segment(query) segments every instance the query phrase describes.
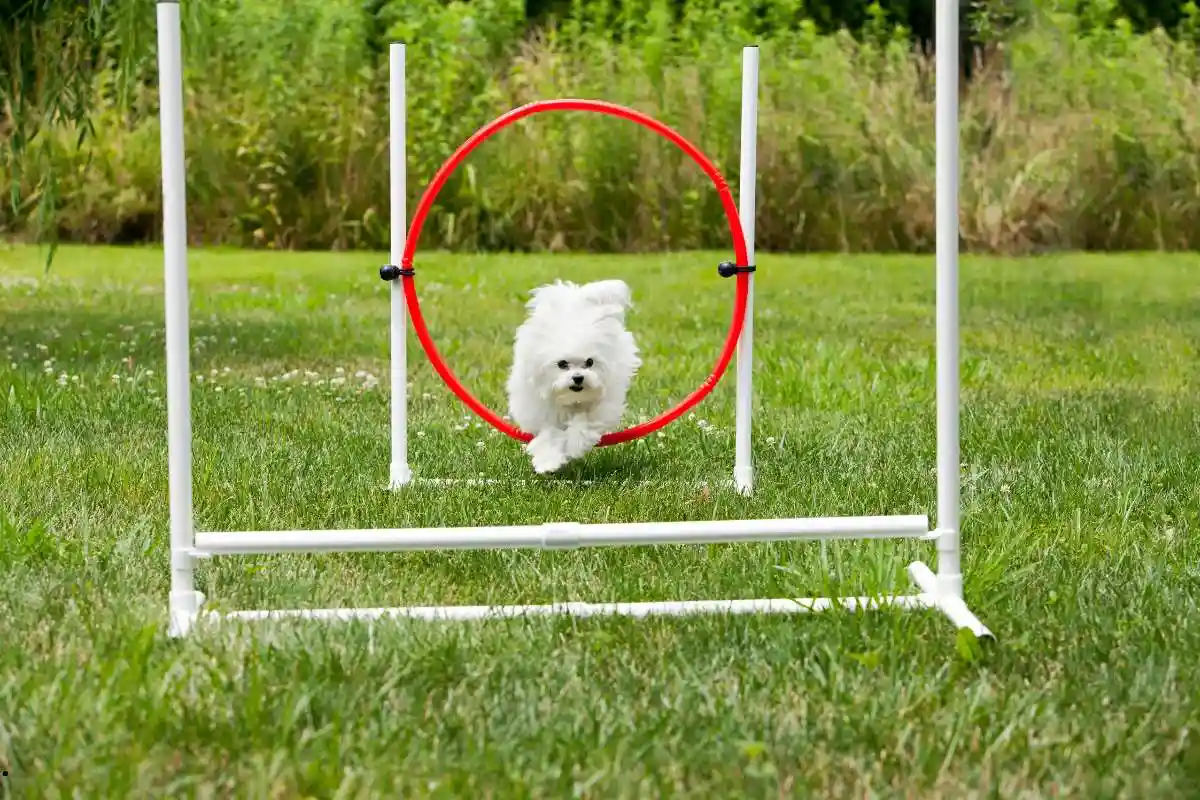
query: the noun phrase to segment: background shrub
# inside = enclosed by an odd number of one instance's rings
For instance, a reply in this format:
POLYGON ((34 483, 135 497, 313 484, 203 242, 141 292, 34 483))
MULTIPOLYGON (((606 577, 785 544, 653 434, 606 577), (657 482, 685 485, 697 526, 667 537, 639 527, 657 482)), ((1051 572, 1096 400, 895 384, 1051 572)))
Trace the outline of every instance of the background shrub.
MULTIPOLYGON (((387 247, 387 41, 408 42, 409 209, 438 165, 470 133, 497 113, 533 99, 560 96, 598 97, 637 107, 673 125, 707 152, 737 186, 740 47, 754 41, 762 47, 758 239, 769 250, 928 250, 932 247, 934 154, 932 56, 914 32, 931 3, 846 4, 792 0, 609 0, 533 5, 507 0, 290 0, 285 9, 264 0, 214 0, 184 4, 189 227, 196 242, 279 248, 387 247)), ((1200 16, 1194 3, 1124 5, 1111 0, 1012 3, 983 5, 965 17, 978 42, 962 97, 962 239, 971 250, 1015 253, 1062 248, 1190 248, 1200 235, 1200 102, 1196 79, 1200 16), (1147 26, 1166 18, 1179 20, 1171 31, 1147 26)), ((702 174, 664 141, 618 120, 563 113, 520 122, 480 148, 443 192, 426 232, 428 245, 459 249, 626 251, 726 246, 722 211, 702 174)), ((107 33, 81 63, 90 69, 82 96, 91 126, 31 105, 37 91, 10 95, 5 135, 27 137, 27 146, 2 150, 0 179, 18 189, 0 212, 0 229, 15 238, 36 232, 38 201, 51 191, 60 209, 55 233, 74 242, 137 242, 159 237, 160 186, 153 30, 144 31, 125 5, 101 21, 107 33)), ((22 66, 49 71, 50 56, 22 66)))

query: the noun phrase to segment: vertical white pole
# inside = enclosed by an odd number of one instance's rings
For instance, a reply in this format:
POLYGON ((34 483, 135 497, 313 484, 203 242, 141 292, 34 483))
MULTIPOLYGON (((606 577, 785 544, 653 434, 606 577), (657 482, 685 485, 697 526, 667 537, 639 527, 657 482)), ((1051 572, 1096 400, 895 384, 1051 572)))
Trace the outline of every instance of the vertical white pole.
POLYGON ((938 591, 961 598, 963 594, 960 553, 959 325, 958 310, 959 224, 958 204, 959 196, 959 0, 937 0, 935 26, 936 70, 936 341, 937 407, 937 508, 936 525, 941 535, 938 541, 938 591))
MULTIPOLYGON (((405 44, 393 41, 389 47, 389 90, 390 264, 399 266, 406 234, 406 142, 405 44)), ((406 335, 407 315, 401 279, 390 281, 390 329, 391 443, 390 488, 396 488, 409 484, 411 477, 407 449, 407 376, 406 335)))
POLYGON ((169 636, 181 636, 187 634, 203 599, 194 589, 193 532, 191 427, 190 411, 189 328, 186 211, 180 6, 177 0, 160 0, 157 4, 158 64, 159 77, 163 208, 167 397, 168 405, 168 452, 171 579, 169 601, 169 636))
MULTIPOLYGON (((743 50, 740 181, 739 192, 739 213, 747 248, 748 265, 755 265, 756 155, 758 104, 759 52, 758 46, 747 46, 743 50)), ((751 443, 752 425, 752 401, 754 310, 754 274, 750 273, 744 325, 738 343, 736 375, 735 436, 735 459, 734 480, 736 491, 747 496, 753 491, 754 480, 751 443)))

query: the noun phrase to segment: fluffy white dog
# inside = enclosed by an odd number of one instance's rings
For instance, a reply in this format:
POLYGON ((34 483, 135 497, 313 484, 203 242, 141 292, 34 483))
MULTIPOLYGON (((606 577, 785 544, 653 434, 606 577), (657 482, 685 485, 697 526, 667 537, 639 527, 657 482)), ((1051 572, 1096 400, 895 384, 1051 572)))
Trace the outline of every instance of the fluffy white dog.
POLYGON ((630 288, 621 280, 606 280, 580 285, 560 281, 536 288, 526 306, 529 316, 516 332, 513 364, 507 385, 510 415, 519 427, 535 436, 526 447, 536 473, 549 473, 590 452, 603 434, 616 429, 624 413, 628 388, 641 362, 635 339, 625 328, 625 312, 632 305, 630 288))

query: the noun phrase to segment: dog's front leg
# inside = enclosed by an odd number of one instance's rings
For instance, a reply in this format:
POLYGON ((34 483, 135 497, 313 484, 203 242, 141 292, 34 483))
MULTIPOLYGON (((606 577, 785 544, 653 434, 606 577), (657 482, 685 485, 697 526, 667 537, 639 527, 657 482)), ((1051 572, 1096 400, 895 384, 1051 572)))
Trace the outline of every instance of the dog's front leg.
POLYGON ((567 460, 572 460, 580 458, 592 450, 599 441, 603 434, 603 430, 594 423, 584 420, 572 421, 566 426, 563 452, 567 460))
POLYGON ((535 436, 526 446, 526 450, 531 457, 534 471, 539 474, 553 472, 563 466, 568 459, 565 453, 566 437, 563 431, 551 428, 543 431, 535 436))

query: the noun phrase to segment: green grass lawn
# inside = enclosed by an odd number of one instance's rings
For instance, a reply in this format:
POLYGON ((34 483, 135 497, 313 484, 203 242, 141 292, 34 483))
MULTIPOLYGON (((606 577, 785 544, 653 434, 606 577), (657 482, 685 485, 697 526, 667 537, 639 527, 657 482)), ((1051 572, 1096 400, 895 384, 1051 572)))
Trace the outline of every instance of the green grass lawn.
MULTIPOLYGON (((466 796, 1180 797, 1200 795, 1200 539, 1200 256, 1076 256, 1027 260, 964 259, 962 280, 964 565, 968 601, 999 639, 991 648, 969 647, 936 612, 632 620, 616 619, 215 627, 182 641, 165 637, 168 567, 162 267, 159 250, 65 248, 47 276, 36 249, 0 249, 0 764, 12 796, 466 796)), ((760 490, 750 499, 690 480, 729 478, 733 455, 733 374, 695 412, 655 437, 597 452, 556 480, 486 487, 414 488, 388 494, 387 287, 376 277, 381 255, 196 252, 190 257, 196 525, 215 530, 621 521, 935 512, 933 258, 759 258, 755 446, 760 490)), ((729 598, 907 590, 906 563, 935 555, 926 543, 878 542, 577 550, 249 557, 202 563, 197 582, 216 608, 729 598)), ((694 388, 712 366, 727 324, 732 285, 717 278, 713 253, 634 257, 430 256, 419 263, 423 304, 432 332, 456 371, 484 401, 504 410, 503 385, 524 291, 551 278, 626 277, 639 304, 630 319, 647 361, 632 395, 633 416, 654 414, 694 388)), ((524 477, 531 471, 518 446, 466 415, 411 340, 411 462, 418 475, 524 477)))

